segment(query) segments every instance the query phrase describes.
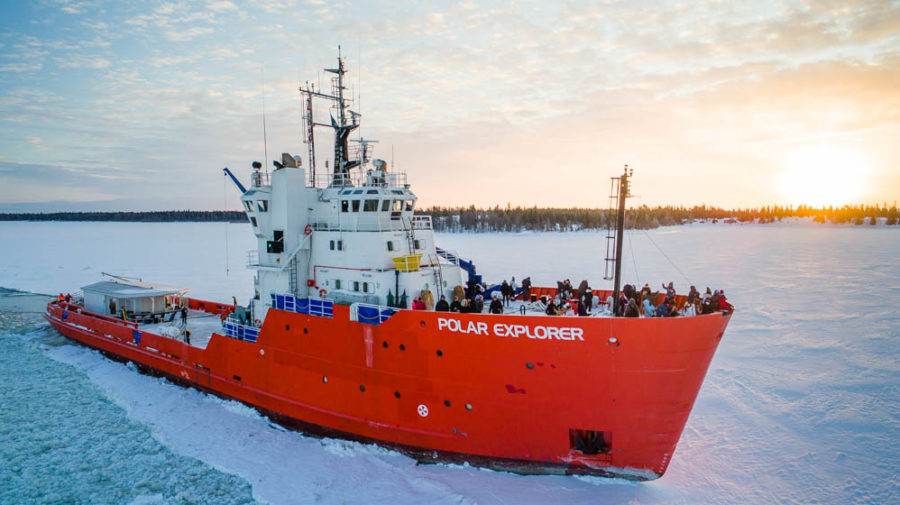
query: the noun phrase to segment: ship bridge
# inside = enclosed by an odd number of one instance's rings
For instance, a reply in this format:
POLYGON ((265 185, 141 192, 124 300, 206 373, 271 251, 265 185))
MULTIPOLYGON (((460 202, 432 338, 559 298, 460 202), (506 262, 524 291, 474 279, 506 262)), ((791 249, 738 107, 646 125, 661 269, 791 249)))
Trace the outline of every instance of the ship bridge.
POLYGON ((460 264, 440 255, 435 247, 431 216, 415 214, 417 196, 410 190, 406 173, 390 170, 387 161, 370 157, 375 140, 349 139, 349 133, 357 129, 360 114, 347 110, 349 100, 344 97, 343 75, 345 71, 340 57, 330 94, 325 94, 308 84, 300 89, 306 100, 305 121, 309 151, 306 167, 301 157, 286 153, 273 163, 275 169, 269 174, 259 162, 254 162, 249 186, 245 188, 229 170, 225 170, 241 192, 242 205, 257 241, 257 248, 248 252, 248 267, 256 270, 251 308, 255 320, 263 320, 271 305, 272 296, 277 294, 326 299, 338 303, 366 303, 406 308, 415 296, 424 296, 429 305, 444 295, 449 299, 454 288, 463 285, 460 264), (316 172, 314 127, 329 127, 334 133, 334 159, 331 171, 316 172), (314 98, 331 100, 337 115, 328 124, 314 121, 312 103, 314 98))

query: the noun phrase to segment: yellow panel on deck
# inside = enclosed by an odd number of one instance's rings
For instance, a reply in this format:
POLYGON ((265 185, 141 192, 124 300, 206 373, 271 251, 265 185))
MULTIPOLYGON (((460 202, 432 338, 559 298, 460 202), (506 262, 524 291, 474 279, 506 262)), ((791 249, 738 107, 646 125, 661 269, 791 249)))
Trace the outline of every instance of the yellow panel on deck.
POLYGON ((406 255, 393 258, 393 261, 397 270, 403 272, 413 272, 418 270, 420 266, 420 262, 422 254, 412 254, 410 255, 406 255))

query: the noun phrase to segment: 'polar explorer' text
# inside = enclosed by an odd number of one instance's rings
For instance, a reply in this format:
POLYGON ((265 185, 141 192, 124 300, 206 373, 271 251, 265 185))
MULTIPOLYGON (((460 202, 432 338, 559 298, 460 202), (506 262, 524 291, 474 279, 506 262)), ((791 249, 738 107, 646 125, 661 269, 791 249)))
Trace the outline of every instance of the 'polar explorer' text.
MULTIPOLYGON (((532 326, 517 324, 494 323, 491 329, 494 336, 502 337, 524 337, 536 339, 578 340, 583 341, 583 328, 571 327, 539 326, 532 326)), ((467 334, 482 335, 490 335, 488 323, 483 321, 462 321, 458 319, 438 317, 438 330, 467 334)))

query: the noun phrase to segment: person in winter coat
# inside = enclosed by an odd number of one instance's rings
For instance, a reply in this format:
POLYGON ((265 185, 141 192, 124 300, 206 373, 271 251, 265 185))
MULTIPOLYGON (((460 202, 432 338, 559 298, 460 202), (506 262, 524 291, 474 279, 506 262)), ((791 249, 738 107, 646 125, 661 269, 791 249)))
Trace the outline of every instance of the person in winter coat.
POLYGON ((582 296, 582 302, 585 306, 585 311, 589 312, 593 309, 593 293, 589 285, 582 296))
POLYGON ((551 299, 548 303, 545 312, 547 315, 554 316, 559 314, 559 312, 557 306, 555 305, 553 300, 551 299))
POLYGON ((645 297, 649 297, 652 293, 651 288, 650 288, 648 283, 645 283, 641 290, 641 295, 642 299, 645 297))
POLYGON ((500 300, 496 293, 493 297, 489 307, 489 312, 492 314, 503 314, 503 304, 500 300))
POLYGON ((527 277, 522 280, 522 285, 523 301, 530 302, 530 297, 531 281, 530 277, 527 277))
POLYGON ((661 302, 656 308, 654 315, 654 317, 666 317, 669 312, 666 301, 661 302))
POLYGON ((479 294, 475 296, 475 298, 472 303, 472 312, 477 313, 483 313, 484 309, 484 300, 483 296, 479 294))
POLYGON ((687 304, 693 306, 699 298, 701 294, 697 290, 695 286, 691 285, 689 293, 687 299, 687 304))
POLYGON ((457 296, 453 296, 453 300, 449 306, 449 311, 459 313, 462 309, 461 304, 457 296))
POLYGON ((578 298, 583 299, 585 292, 589 290, 589 285, 587 280, 583 280, 579 283, 578 292, 578 298))
POLYGON ((511 297, 511 291, 509 283, 504 279, 501 285, 500 291, 503 298, 503 304, 507 306, 511 297))
POLYGON ((644 297, 642 303, 645 317, 653 317, 655 309, 650 301, 650 296, 648 292, 648 295, 644 297))
POLYGON ((413 301, 412 305, 412 309, 415 310, 426 310, 426 306, 424 302, 420 297, 416 296, 413 301))
POLYGON ((717 310, 728 310, 730 305, 727 301, 724 291, 725 290, 721 290, 717 293, 719 293, 718 304, 717 308, 719 309, 717 310))
POLYGON ((630 317, 634 318, 639 317, 640 313, 639 312, 638 306, 635 298, 630 298, 626 307, 625 312, 625 317, 630 317))
POLYGON ((666 291, 666 301, 670 303, 673 301, 676 294, 673 282, 669 281, 668 287, 664 283, 662 286, 666 291))
POLYGON ((444 312, 450 312, 450 306, 446 300, 446 297, 443 295, 441 295, 440 300, 436 303, 435 307, 435 311, 444 312))
POLYGON ((588 312, 585 304, 583 299, 579 299, 577 303, 576 309, 578 317, 579 316, 588 316, 588 312))

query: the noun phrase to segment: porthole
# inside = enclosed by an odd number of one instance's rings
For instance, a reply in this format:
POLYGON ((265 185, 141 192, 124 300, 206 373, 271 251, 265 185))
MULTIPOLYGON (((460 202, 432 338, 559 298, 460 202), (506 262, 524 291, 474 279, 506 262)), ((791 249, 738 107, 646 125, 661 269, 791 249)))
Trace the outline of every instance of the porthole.
POLYGON ((388 343, 385 341, 383 341, 382 344, 383 348, 388 348, 388 343))
POLYGON ((450 407, 451 406, 451 402, 448 400, 446 400, 443 402, 446 407, 450 407))
POLYGON ((534 364, 530 362, 527 362, 526 365, 527 368, 530 369, 534 369, 534 364))
POLYGON ((404 344, 400 344, 399 348, 401 351, 405 351, 405 349, 406 349, 404 344))
POLYGON ((360 384, 359 389, 361 392, 365 392, 366 390, 366 389, 365 385, 361 385, 360 384))
POLYGON ((436 349, 436 354, 438 357, 442 357, 443 355, 443 354, 442 350, 438 349, 437 351, 436 349))
POLYGON ((323 376, 322 381, 322 382, 327 384, 328 381, 327 376, 323 376))
POLYGON ((308 329, 306 328, 304 328, 303 331, 304 334, 307 334, 308 333, 308 329))
POLYGON ((395 391, 394 394, 395 397, 399 399, 401 396, 401 395, 399 391, 395 391))
POLYGON ((473 409, 472 405, 467 403, 465 406, 466 410, 472 411, 471 410, 473 409))

